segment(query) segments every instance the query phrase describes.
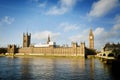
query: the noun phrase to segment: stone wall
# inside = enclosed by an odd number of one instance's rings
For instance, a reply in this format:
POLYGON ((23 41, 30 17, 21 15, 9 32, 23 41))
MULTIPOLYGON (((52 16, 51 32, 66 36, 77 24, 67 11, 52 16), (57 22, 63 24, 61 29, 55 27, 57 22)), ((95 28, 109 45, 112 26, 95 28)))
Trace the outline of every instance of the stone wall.
POLYGON ((28 54, 33 55, 35 54, 35 55, 39 54, 44 55, 48 55, 52 56, 50 55, 57 56, 85 56, 85 45, 84 44, 80 44, 82 45, 78 47, 27 47, 21 48, 18 50, 18 54, 21 53, 25 53, 23 54, 30 55, 28 54))

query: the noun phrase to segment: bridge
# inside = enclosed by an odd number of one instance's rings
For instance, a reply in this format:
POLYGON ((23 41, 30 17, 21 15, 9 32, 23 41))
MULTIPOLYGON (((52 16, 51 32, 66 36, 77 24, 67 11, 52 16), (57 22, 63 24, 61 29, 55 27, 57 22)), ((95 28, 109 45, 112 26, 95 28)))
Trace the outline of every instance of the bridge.
POLYGON ((113 51, 105 51, 103 52, 102 52, 98 54, 97 53, 97 57, 99 57, 101 61, 103 61, 105 63, 113 63, 111 62, 115 60, 115 54, 111 52, 113 51))

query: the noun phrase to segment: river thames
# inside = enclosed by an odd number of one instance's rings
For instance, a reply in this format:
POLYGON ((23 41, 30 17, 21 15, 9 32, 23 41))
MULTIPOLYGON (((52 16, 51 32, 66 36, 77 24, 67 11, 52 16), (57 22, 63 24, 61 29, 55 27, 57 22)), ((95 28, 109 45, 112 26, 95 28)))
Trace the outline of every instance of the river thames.
POLYGON ((111 65, 105 64, 98 59, 96 58, 90 58, 86 59, 82 58, 68 57, 34 57, 0 57, 0 80, 115 80, 113 74, 112 75, 110 68, 111 70, 111 65))

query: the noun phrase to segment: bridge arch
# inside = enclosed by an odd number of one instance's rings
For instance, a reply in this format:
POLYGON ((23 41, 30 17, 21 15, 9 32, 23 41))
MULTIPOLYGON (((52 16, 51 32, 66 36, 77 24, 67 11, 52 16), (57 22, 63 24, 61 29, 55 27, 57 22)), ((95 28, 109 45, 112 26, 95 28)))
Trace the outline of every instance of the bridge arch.
POLYGON ((99 54, 99 56, 102 56, 102 54, 99 54))
POLYGON ((109 57, 114 57, 114 54, 113 53, 109 53, 108 56, 109 57))
POLYGON ((104 56, 106 56, 105 52, 103 55, 104 56))

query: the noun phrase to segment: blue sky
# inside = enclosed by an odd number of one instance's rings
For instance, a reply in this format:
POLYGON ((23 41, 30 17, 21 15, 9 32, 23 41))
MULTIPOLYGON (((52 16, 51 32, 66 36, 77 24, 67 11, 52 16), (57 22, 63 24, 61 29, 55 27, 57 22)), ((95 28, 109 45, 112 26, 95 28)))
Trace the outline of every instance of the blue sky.
POLYGON ((120 1, 118 0, 68 0, 0 0, 0 46, 3 47, 7 46, 9 44, 15 44, 21 46, 22 46, 22 36, 24 32, 28 32, 32 34, 32 41, 31 39, 32 44, 42 43, 46 43, 47 37, 49 35, 51 36, 51 40, 61 45, 63 44, 67 44, 71 45, 72 41, 80 43, 81 42, 85 42, 87 47, 88 47, 88 37, 90 28, 92 28, 95 36, 95 48, 97 49, 101 49, 106 42, 117 43, 120 41, 120 1))

